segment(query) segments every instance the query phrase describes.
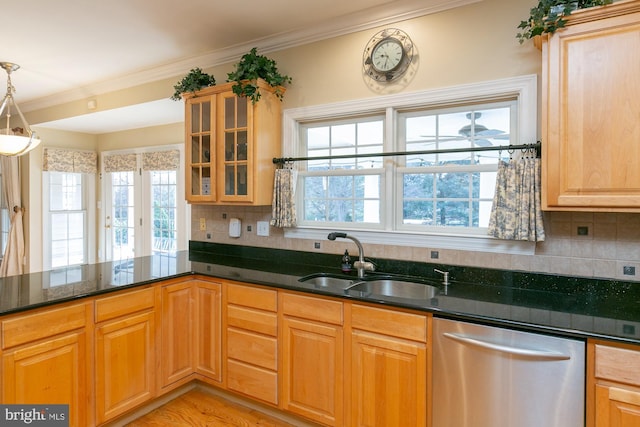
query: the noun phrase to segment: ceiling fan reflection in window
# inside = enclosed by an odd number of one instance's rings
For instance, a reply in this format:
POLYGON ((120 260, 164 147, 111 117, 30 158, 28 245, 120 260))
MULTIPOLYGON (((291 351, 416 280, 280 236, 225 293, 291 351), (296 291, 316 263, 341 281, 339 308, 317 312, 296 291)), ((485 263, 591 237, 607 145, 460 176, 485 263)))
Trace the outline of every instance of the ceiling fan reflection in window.
MULTIPOLYGON (((487 147, 494 146, 494 143, 490 140, 510 140, 510 133, 497 129, 490 129, 477 121, 482 117, 482 112, 468 112, 465 117, 471 122, 469 124, 465 125, 458 130, 458 135, 420 135, 421 137, 431 139, 435 144, 436 139, 441 143, 443 142, 452 141, 471 140, 476 147, 487 147)), ((504 144, 496 144, 500 145, 504 144)))

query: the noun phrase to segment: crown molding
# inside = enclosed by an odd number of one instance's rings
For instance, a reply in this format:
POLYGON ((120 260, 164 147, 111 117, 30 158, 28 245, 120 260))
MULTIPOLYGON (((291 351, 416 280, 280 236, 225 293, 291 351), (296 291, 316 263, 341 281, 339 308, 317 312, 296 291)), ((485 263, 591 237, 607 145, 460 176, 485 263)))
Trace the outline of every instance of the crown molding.
POLYGON ((21 107, 24 112, 33 111, 137 86, 182 75, 187 70, 197 67, 205 69, 236 61, 242 55, 252 48, 257 46, 262 53, 278 51, 358 32, 448 10, 483 1, 479 0, 414 0, 405 2, 394 2, 340 17, 322 25, 290 31, 228 47, 197 56, 185 58, 175 61, 136 71, 103 81, 22 103, 21 107))

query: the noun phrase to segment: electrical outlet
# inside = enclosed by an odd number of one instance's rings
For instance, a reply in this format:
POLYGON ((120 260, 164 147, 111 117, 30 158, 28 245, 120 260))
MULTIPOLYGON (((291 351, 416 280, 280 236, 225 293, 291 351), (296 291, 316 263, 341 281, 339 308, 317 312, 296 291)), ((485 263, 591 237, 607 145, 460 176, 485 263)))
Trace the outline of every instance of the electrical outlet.
POLYGON ((205 218, 201 218, 199 219, 200 223, 200 231, 206 231, 206 220, 205 218))

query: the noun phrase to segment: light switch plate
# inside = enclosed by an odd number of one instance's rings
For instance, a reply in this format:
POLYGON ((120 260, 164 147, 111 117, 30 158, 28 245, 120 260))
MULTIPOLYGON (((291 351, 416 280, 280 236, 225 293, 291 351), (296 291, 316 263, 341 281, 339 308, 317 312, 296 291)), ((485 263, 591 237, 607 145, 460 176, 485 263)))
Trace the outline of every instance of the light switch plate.
POLYGON ((257 235, 260 236, 269 236, 269 222, 265 221, 257 221, 257 235))
POLYGON ((200 218, 200 231, 206 231, 206 219, 204 218, 200 218))

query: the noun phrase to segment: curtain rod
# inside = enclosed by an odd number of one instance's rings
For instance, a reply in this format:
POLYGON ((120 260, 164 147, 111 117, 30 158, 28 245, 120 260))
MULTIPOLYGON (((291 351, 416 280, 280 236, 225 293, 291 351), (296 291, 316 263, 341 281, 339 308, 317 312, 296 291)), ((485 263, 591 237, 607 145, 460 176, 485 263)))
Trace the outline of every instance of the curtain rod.
POLYGON ((394 152, 374 153, 335 155, 308 157, 289 157, 273 158, 273 164, 282 164, 300 161, 319 160, 347 159, 354 158, 381 157, 415 155, 432 154, 456 153, 463 152, 498 151, 513 151, 518 149, 529 150, 536 150, 536 157, 540 156, 541 141, 538 142, 530 144, 511 145, 505 146, 479 147, 465 148, 441 149, 418 151, 408 151, 394 152))

